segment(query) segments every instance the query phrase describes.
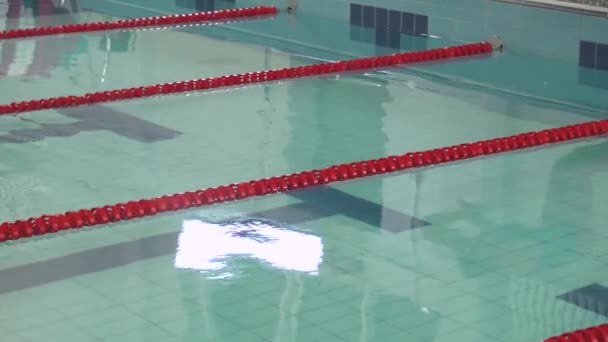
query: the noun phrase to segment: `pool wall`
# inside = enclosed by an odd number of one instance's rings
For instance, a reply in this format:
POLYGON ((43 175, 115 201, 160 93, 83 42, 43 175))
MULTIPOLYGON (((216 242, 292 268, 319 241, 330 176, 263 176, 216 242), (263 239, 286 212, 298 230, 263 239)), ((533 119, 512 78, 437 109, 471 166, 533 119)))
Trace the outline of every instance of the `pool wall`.
MULTIPOLYGON (((608 34, 608 19, 579 14, 485 0, 463 0, 446 2, 438 0, 408 1, 367 0, 364 4, 360 2, 300 0, 297 17, 279 16, 273 20, 251 21, 204 31, 224 38, 261 44, 279 48, 297 49, 300 53, 323 58, 335 58, 396 52, 395 42, 401 50, 422 49, 487 39, 494 34, 500 35, 507 44, 508 53, 480 63, 461 63, 458 68, 448 65, 438 65, 421 70, 452 79, 456 78, 506 91, 608 111, 608 34), (391 10, 404 15, 414 18, 414 34, 398 33, 399 37, 392 36, 389 22, 391 10), (378 32, 377 24, 387 25, 387 32, 378 32), (243 32, 252 34, 245 40, 243 32)), ((109 14, 132 17, 191 10, 275 4, 285 8, 285 1, 267 0, 241 0, 237 2, 226 0, 186 1, 142 0, 99 2, 92 0, 85 0, 82 7, 109 14)))

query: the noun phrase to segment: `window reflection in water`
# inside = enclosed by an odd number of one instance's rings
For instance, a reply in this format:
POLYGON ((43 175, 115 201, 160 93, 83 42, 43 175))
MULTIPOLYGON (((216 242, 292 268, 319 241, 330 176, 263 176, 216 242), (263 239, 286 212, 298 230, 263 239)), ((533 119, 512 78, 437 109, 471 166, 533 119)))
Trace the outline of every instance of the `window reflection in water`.
POLYGON ((175 268, 199 270, 213 278, 228 278, 233 277, 242 271, 242 265, 237 260, 254 259, 272 267, 317 275, 323 254, 323 245, 320 237, 286 228, 275 222, 262 219, 245 218, 215 222, 208 222, 196 219, 187 220, 183 222, 182 231, 179 236, 175 264, 175 268))

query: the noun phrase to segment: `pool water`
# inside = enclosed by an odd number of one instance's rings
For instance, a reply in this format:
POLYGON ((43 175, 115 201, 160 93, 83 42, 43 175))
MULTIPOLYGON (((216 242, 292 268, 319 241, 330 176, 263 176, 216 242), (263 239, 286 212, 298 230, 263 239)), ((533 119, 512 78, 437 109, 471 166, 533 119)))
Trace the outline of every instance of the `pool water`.
MULTIPOLYGON (((0 246, 0 327, 3 341, 104 341, 532 341, 608 320, 608 158, 608 144, 604 137, 408 172, 163 215, 102 227, 10 242, 0 246)), ((0 117, 0 218, 4 221, 173 193, 323 167, 331 165, 549 128, 607 117, 608 97, 605 89, 579 87, 578 81, 562 82, 562 88, 575 90, 562 95, 548 77, 546 87, 526 92, 517 82, 535 87, 538 76, 524 68, 546 61, 546 75, 578 68, 576 62, 548 58, 517 47, 491 56, 384 70, 302 79, 210 91, 0 117), (498 75, 493 83, 474 75, 498 75)), ((255 29, 271 24, 295 35, 309 27, 325 27, 328 19, 304 12, 295 15, 213 26, 95 33, 0 42, 0 103, 314 63, 320 60, 386 52, 381 49, 348 51, 340 41, 334 51, 259 35, 255 29)), ((10 14, 0 24, 8 28, 115 19, 122 13, 107 12, 119 2, 98 0, 98 11, 90 3, 0 0, 0 9, 10 14)), ((427 47, 456 45, 458 38, 428 38, 427 47)), ((131 0, 127 5, 153 12, 164 11, 131 0)), ((349 22, 332 21, 332 25, 348 30, 349 22)))

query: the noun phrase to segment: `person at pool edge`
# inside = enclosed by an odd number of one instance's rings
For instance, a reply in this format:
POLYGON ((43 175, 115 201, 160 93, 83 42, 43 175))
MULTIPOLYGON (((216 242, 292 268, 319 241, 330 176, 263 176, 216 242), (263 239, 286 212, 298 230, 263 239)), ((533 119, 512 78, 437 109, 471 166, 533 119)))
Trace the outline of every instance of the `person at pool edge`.
POLYGON ((297 0, 288 0, 288 4, 287 11, 289 14, 293 14, 295 11, 297 7, 297 0))

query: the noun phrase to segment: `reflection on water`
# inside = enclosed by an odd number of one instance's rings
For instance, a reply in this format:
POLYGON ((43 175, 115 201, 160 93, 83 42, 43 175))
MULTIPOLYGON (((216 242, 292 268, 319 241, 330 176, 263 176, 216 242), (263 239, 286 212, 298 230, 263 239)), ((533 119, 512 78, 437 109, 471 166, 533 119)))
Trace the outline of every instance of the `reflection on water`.
MULTIPOLYGON (((20 77, 26 80, 38 77, 49 77, 52 70, 59 66, 69 66, 71 54, 84 44, 84 40, 74 34, 50 39, 35 39, 7 40, 0 42, 0 78, 11 77, 20 77)), ((0 0, 0 30, 13 30, 34 27, 51 26, 75 23, 77 14, 79 10, 77 1, 56 1, 48 0, 28 1, 16 0, 4 1, 0 0)))
POLYGON ((239 259, 254 259, 272 267, 318 275, 318 268, 322 261, 323 251, 322 241, 319 237, 289 229, 269 220, 247 218, 243 219, 226 220, 219 222, 208 222, 194 219, 184 221, 178 241, 178 246, 175 262, 175 268, 198 270, 208 274, 213 278, 227 278, 235 276, 241 266, 239 259))

